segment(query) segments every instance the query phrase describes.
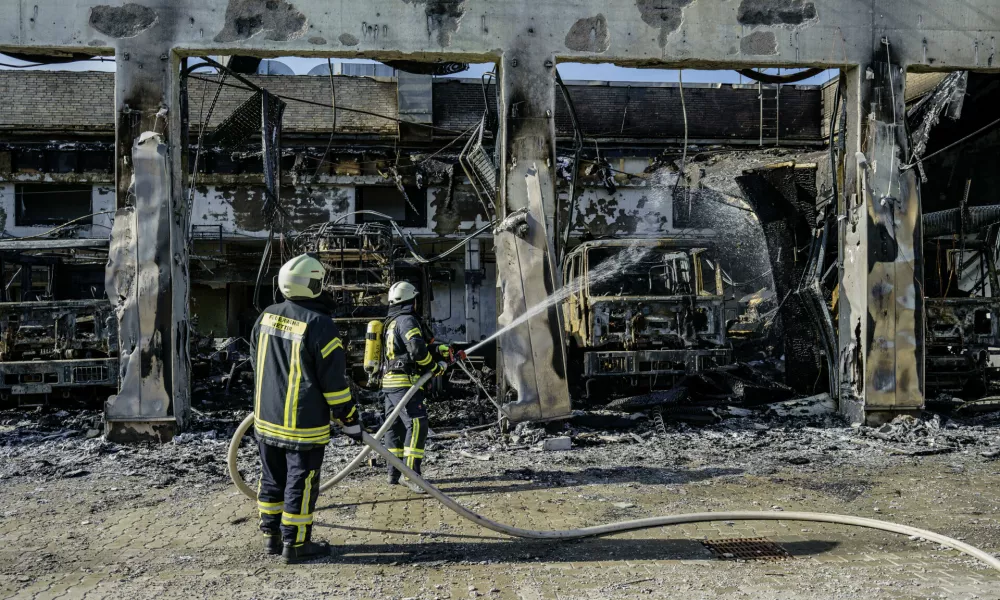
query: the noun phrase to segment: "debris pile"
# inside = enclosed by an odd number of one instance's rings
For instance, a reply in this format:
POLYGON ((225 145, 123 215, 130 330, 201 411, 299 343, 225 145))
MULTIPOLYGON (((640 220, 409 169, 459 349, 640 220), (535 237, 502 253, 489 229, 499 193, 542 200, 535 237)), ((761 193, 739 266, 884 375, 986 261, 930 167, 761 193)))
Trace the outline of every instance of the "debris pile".
MULTIPOLYGON (((882 468, 898 459, 949 452, 966 457, 961 460, 994 460, 1000 458, 1000 415, 984 415, 973 424, 933 417, 926 419, 901 418, 881 428, 851 427, 834 412, 817 408, 831 405, 826 395, 749 409, 726 406, 715 407, 724 420, 697 428, 677 420, 661 421, 653 411, 576 411, 569 419, 556 422, 519 424, 506 432, 494 423, 457 429, 433 421, 427 447, 428 474, 434 477, 487 477, 521 469, 534 484, 624 480, 638 476, 651 482, 672 483, 707 472, 729 476, 745 473, 769 476, 791 466, 798 470, 882 468), (583 471, 567 475, 566 468, 583 471)), ((129 484, 166 487, 181 481, 185 484, 228 486, 225 460, 228 443, 237 425, 246 416, 246 409, 197 410, 190 430, 166 444, 119 445, 103 439, 99 410, 61 411, 39 408, 0 411, 0 479, 24 478, 37 483, 72 477, 133 478, 129 484)), ((340 435, 327 447, 328 474, 338 470, 358 453, 359 447, 340 435)), ((254 481, 259 467, 255 443, 249 434, 240 449, 239 464, 245 478, 254 481)), ((370 408, 365 420, 370 431, 377 427, 381 412, 370 408)), ((350 480, 362 479, 376 472, 364 468, 350 480)))
POLYGON ((698 424, 718 423, 723 417, 732 412, 730 406, 752 408, 785 401, 795 397, 795 391, 771 377, 777 373, 768 370, 768 363, 741 363, 685 375, 670 390, 658 391, 617 399, 606 405, 609 409, 628 412, 654 410, 663 418, 698 424))
MULTIPOLYGON (((863 427, 859 428, 859 441, 883 446, 884 450, 892 454, 915 456, 950 453, 969 447, 981 446, 985 440, 995 445, 997 441, 994 436, 983 435, 990 430, 982 425, 973 425, 963 424, 955 420, 944 421, 940 415, 935 414, 925 419, 904 415, 897 417, 891 422, 876 428, 863 427)), ((987 449, 984 454, 994 452, 987 449)), ((995 454, 1000 455, 1000 449, 995 454)))
POLYGON ((250 356, 250 344, 245 338, 211 338, 193 333, 190 347, 192 367, 192 401, 195 406, 216 408, 227 407, 244 407, 249 408, 252 403, 254 378, 250 356))
POLYGON ((39 407, 32 410, 0 410, 0 479, 23 477, 39 482, 93 475, 112 478, 137 477, 146 485, 165 488, 182 478, 189 482, 205 484, 223 481, 226 476, 225 454, 229 439, 243 413, 236 411, 224 411, 211 415, 198 415, 191 431, 180 434, 171 443, 122 445, 107 441, 103 436, 102 414, 96 410, 56 411, 39 407))

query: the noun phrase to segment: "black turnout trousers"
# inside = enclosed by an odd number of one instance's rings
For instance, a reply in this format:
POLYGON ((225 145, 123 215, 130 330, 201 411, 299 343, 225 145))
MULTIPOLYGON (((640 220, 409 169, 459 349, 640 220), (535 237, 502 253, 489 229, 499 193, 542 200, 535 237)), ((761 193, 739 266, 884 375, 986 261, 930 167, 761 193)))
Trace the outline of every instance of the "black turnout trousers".
MULTIPOLYGON (((427 412, 424 403, 425 396, 423 390, 418 390, 385 436, 385 444, 388 450, 397 457, 403 459, 406 465, 418 473, 421 473, 421 463, 424 456, 424 448, 427 437, 428 423, 427 412)), ((384 389, 385 399, 385 415, 389 414, 403 398, 409 388, 384 389)), ((399 478, 399 472, 390 465, 389 470, 390 477, 399 478)))
POLYGON ((262 469, 258 492, 258 507, 261 515, 260 530, 269 535, 280 532, 284 544, 296 546, 311 540, 313 514, 319 494, 321 468, 324 457, 325 445, 303 451, 295 451, 267 444, 261 441, 259 447, 262 469))

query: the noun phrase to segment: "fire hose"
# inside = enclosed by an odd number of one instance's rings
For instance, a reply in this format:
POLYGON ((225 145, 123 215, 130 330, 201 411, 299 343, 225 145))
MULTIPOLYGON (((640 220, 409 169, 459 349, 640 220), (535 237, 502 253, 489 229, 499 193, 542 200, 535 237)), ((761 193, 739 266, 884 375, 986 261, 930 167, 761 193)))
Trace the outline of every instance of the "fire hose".
MULTIPOLYGON (((863 527, 928 540, 976 558, 1000 572, 1000 560, 986 552, 963 542, 928 530, 867 518, 826 513, 804 512, 750 511, 696 513, 646 518, 568 530, 533 530, 516 527, 494 521, 463 506, 424 479, 382 445, 380 441, 413 395, 431 378, 427 372, 410 388, 374 436, 363 431, 363 440, 366 446, 355 459, 330 480, 321 485, 321 490, 328 489, 340 481, 364 461, 365 457, 373 450, 410 480, 458 515, 484 528, 513 537, 533 539, 576 539, 674 525, 719 521, 795 521, 827 523, 863 527)), ((244 481, 237 467, 237 456, 242 439, 253 423, 254 417, 252 412, 238 427, 229 446, 228 459, 229 472, 236 487, 252 500, 256 500, 256 494, 244 481)))

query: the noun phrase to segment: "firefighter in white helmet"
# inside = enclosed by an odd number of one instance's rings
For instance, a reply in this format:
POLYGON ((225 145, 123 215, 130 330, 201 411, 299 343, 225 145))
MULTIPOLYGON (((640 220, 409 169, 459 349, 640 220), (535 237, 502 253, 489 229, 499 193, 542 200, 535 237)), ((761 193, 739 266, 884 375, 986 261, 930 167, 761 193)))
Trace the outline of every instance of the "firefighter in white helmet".
POLYGON ((346 375, 346 357, 338 329, 322 303, 317 300, 321 293, 325 269, 316 257, 306 254, 291 259, 279 271, 278 284, 285 301, 268 307, 258 319, 252 331, 251 354, 255 375, 254 422, 262 466, 262 472, 258 490, 259 526, 264 535, 264 551, 269 554, 282 554, 286 562, 297 562, 329 553, 329 546, 311 540, 313 513, 319 493, 320 473, 325 447, 331 436, 331 422, 336 423, 344 434, 357 441, 362 440, 359 415, 346 375))
MULTIPOLYGON (((405 281, 393 284, 388 293, 389 312, 383 335, 382 388, 385 398, 385 411, 387 416, 392 411, 408 390, 428 370, 438 377, 444 373, 452 356, 449 344, 435 343, 430 331, 417 316, 415 302, 418 292, 414 285, 405 281)), ((428 428, 428 421, 424 391, 420 388, 411 399, 397 421, 385 436, 385 443, 390 452, 404 461, 408 467, 420 474, 428 428)), ((388 481, 391 486, 400 482, 400 471, 390 466, 388 472, 388 481)), ((416 493, 425 493, 422 489, 404 478, 404 484, 416 493)))

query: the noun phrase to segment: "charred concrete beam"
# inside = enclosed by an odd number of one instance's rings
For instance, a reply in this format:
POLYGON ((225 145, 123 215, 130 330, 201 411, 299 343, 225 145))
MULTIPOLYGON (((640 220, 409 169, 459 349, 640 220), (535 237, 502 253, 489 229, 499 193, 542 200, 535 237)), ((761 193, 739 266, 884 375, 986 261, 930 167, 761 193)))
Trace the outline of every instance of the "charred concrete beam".
POLYGON ((892 31, 899 62, 935 70, 991 67, 1000 26, 995 0, 969 0, 916 5, 910 0, 743 0, 728 2, 701 0, 625 0, 613 4, 591 0, 540 2, 536 0, 272 0, 147 0, 121 3, 104 0, 35 0, 20 3, 0 20, 0 49, 38 54, 50 52, 105 53, 123 40, 137 40, 154 32, 169 32, 170 46, 195 55, 238 53, 243 56, 332 55, 355 57, 359 52, 380 59, 432 60, 469 61, 493 58, 517 45, 518 39, 531 34, 541 52, 568 60, 725 67, 788 66, 837 66, 866 63, 874 39, 892 31))
POLYGON ((840 303, 840 373, 842 410, 856 420, 878 423, 904 413, 919 411, 924 406, 924 310, 920 196, 914 170, 901 171, 901 157, 909 156, 904 93, 905 75, 890 41, 884 37, 869 66, 849 78, 849 98, 860 98, 860 105, 848 104, 849 116, 862 118, 857 135, 849 133, 849 144, 856 142, 855 171, 849 174, 842 201, 842 269, 840 303))
MULTIPOLYGON (((120 390, 106 405, 107 435, 125 441, 148 439, 168 441, 176 431, 185 427, 189 414, 187 322, 188 318, 187 227, 187 207, 180 199, 179 148, 169 148, 167 134, 180 126, 168 107, 177 105, 179 63, 161 37, 171 30, 148 28, 119 43, 116 59, 118 66, 115 80, 118 212, 112 233, 106 277, 106 290, 119 318, 120 353, 120 390)), ((175 15, 168 10, 158 11, 156 21, 173 22, 175 15)))
POLYGON ((134 191, 134 206, 125 206, 118 211, 112 233, 106 284, 107 292, 119 319, 120 342, 120 388, 118 394, 109 398, 106 407, 107 432, 110 438, 122 434, 121 441, 141 439, 150 431, 161 433, 160 441, 166 441, 186 422, 188 407, 186 383, 180 390, 177 382, 186 382, 186 374, 175 373, 177 336, 172 289, 177 284, 187 287, 187 280, 174 281, 172 243, 177 236, 172 211, 170 167, 166 142, 160 133, 146 132, 133 145, 134 191))
POLYGON ((837 165, 843 174, 838 201, 838 218, 840 238, 840 279, 838 309, 838 358, 839 406, 841 413, 853 422, 865 422, 864 410, 867 326, 867 281, 868 267, 867 209, 866 196, 860 191, 859 174, 861 170, 862 120, 866 115, 863 107, 870 104, 871 84, 864 67, 842 70, 846 85, 846 152, 837 165))
MULTIPOLYGON (((504 179, 498 212, 501 219, 517 211, 526 211, 528 225, 526 235, 500 227, 495 235, 498 276, 498 297, 502 299, 502 311, 498 318, 498 327, 507 326, 535 306, 545 303, 557 288, 558 272, 555 262, 556 229, 554 223, 556 211, 554 110, 556 87, 553 57, 541 53, 529 43, 505 55, 501 71, 502 136, 506 150, 502 155, 501 172, 504 179)), ((558 418, 571 413, 561 319, 558 305, 552 305, 498 339, 505 388, 516 393, 516 401, 504 405, 504 411, 512 422, 558 418)))
POLYGON ((867 127, 864 151, 876 167, 864 170, 864 189, 868 195, 868 313, 869 317, 866 380, 865 411, 869 423, 892 418, 900 413, 919 411, 924 407, 924 310, 921 209, 919 187, 914 170, 901 171, 900 160, 910 155, 905 112, 905 73, 888 38, 883 38, 872 65, 874 73, 872 113, 867 127))

